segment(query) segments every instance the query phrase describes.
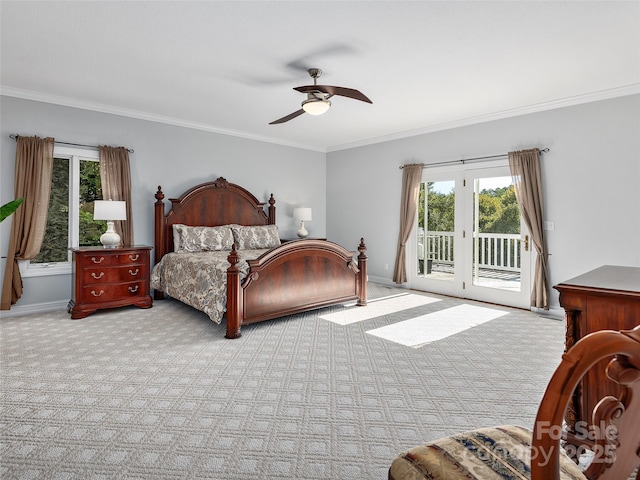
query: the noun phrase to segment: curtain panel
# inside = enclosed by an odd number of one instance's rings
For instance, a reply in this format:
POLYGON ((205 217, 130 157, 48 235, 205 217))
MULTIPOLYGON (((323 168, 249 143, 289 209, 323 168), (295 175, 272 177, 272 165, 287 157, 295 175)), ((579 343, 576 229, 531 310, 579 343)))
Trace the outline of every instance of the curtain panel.
POLYGON ((126 213, 127 219, 124 221, 114 221, 114 227, 116 231, 121 237, 123 246, 132 246, 134 243, 134 239, 131 196, 131 182, 129 152, 127 148, 123 147, 117 147, 99 146, 100 171, 103 200, 126 201, 126 213))
POLYGON ((35 258, 40 251, 46 230, 53 164, 54 139, 50 137, 42 139, 36 136, 30 137, 19 136, 16 140, 16 150, 14 192, 14 198, 24 198, 24 201, 11 217, 11 230, 3 283, 0 310, 7 310, 21 298, 23 291, 23 283, 18 264, 18 260, 29 260, 35 258))
POLYGON ((394 282, 399 284, 407 282, 406 259, 406 244, 409 238, 414 225, 418 206, 419 192, 419 187, 422 176, 424 164, 408 164, 403 166, 400 218, 400 228, 397 247, 397 251, 393 277, 394 282))
POLYGON ((515 191, 516 198, 526 225, 531 235, 532 241, 537 253, 531 297, 531 306, 549 310, 549 292, 547 263, 548 254, 543 226, 543 205, 540 157, 540 150, 536 148, 528 150, 509 152, 509 163, 515 191))

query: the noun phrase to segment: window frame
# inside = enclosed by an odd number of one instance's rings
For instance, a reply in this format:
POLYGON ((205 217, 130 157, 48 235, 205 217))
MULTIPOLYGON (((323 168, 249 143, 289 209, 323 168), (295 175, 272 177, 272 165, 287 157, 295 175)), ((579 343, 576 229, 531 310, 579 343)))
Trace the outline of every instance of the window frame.
POLYGON ((68 240, 69 238, 67 262, 37 263, 32 264, 30 260, 18 260, 18 264, 22 278, 58 275, 68 275, 72 274, 72 254, 71 249, 79 247, 79 223, 80 201, 80 161, 99 161, 99 151, 96 149, 92 149, 77 147, 54 145, 54 158, 65 158, 69 160, 69 223, 68 240))

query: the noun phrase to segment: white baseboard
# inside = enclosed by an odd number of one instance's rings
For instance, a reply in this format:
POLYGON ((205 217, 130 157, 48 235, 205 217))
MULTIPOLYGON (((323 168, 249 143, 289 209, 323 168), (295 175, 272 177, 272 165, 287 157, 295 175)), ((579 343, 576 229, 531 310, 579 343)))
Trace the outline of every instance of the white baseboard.
POLYGON ((531 311, 540 315, 545 316, 552 317, 559 320, 564 320, 565 316, 565 310, 561 307, 557 306, 551 306, 548 311, 541 308, 531 307, 531 311))
POLYGON ((47 302, 43 303, 22 306, 16 305, 12 306, 10 310, 4 310, 0 311, 0 317, 4 318, 20 316, 60 310, 65 311, 68 305, 68 300, 64 301, 47 302))

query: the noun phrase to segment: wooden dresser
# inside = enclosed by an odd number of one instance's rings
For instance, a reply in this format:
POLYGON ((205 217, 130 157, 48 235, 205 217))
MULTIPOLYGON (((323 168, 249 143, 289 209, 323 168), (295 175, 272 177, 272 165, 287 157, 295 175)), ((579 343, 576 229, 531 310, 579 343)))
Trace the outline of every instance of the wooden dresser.
POLYGON ((104 309, 129 305, 135 305, 142 308, 150 308, 152 304, 152 299, 150 295, 150 246, 133 246, 109 249, 101 247, 84 247, 73 249, 73 296, 69 303, 68 310, 71 314, 72 319, 84 318, 100 309, 104 309))
MULTIPOLYGON (((554 286, 560 293, 560 303, 566 313, 566 333, 565 346, 567 350, 581 338, 592 332, 605 329, 619 330, 630 329, 640 324, 640 267, 603 266, 554 286)), ((610 359, 602 361, 585 376, 577 389, 567 412, 566 419, 569 427, 573 428, 577 422, 588 421, 595 405, 602 397, 610 394, 618 395, 618 387, 604 375, 604 370, 610 359)))

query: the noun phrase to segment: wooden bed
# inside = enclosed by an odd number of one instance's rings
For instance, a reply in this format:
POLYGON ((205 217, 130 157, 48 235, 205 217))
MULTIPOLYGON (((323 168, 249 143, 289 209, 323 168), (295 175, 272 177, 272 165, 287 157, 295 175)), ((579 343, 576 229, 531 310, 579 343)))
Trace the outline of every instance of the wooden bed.
MULTIPOLYGON (((357 262, 354 258, 356 253, 330 241, 305 239, 286 242, 267 251, 256 259, 248 260, 249 271, 242 282, 237 266, 239 259, 235 243, 227 258, 228 263, 226 293, 226 338, 234 339, 241 336, 241 326, 348 301, 356 300, 357 305, 364 306, 367 302, 367 264, 366 247, 362 238, 358 247, 357 262)), ((245 226, 276 225, 275 198, 271 195, 266 213, 264 208, 266 204, 258 201, 256 197, 245 189, 221 177, 214 181, 200 184, 190 189, 176 199, 171 199, 171 209, 165 214, 164 194, 160 186, 155 196, 155 263, 160 262, 165 255, 173 251, 173 224, 213 227, 235 224, 245 226)), ((156 300, 164 298, 163 292, 156 290, 153 295, 156 300)))

